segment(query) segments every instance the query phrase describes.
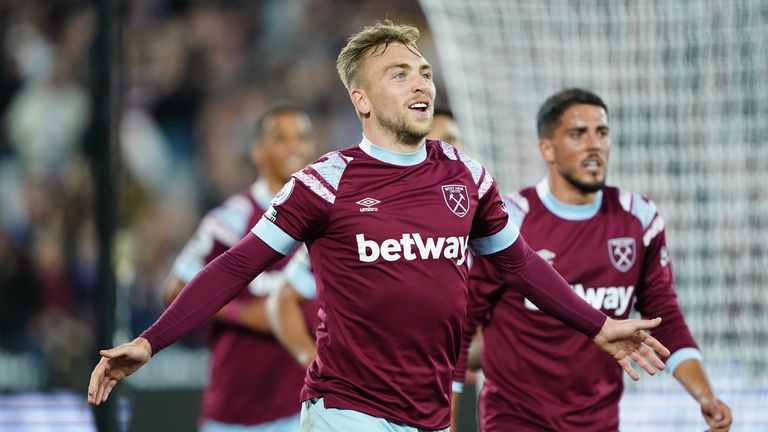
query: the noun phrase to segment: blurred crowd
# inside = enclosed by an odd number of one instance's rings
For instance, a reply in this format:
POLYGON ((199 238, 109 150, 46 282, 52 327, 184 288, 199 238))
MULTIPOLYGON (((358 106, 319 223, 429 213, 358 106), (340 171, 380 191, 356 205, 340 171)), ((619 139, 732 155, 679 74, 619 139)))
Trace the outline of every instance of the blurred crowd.
MULTIPOLYGON (((115 0, 120 23, 114 74, 117 80, 116 97, 119 172, 115 251, 120 326, 129 337, 137 334, 155 319, 163 308, 161 287, 175 257, 205 211, 252 182, 256 174, 247 157, 255 120, 262 109, 277 100, 292 100, 304 106, 313 116, 321 152, 355 144, 360 138, 359 123, 335 70, 335 57, 349 35, 379 18, 411 23, 423 30, 420 46, 436 67, 437 59, 427 26, 417 2, 411 0, 367 1, 343 0, 115 0)), ((98 15, 93 0, 4 0, 0 2, 0 353, 27 353, 46 365, 43 386, 81 388, 90 369, 95 325, 94 296, 97 281, 98 241, 95 219, 94 149, 107 144, 90 138, 93 115, 93 59, 103 53, 93 51, 98 15)))

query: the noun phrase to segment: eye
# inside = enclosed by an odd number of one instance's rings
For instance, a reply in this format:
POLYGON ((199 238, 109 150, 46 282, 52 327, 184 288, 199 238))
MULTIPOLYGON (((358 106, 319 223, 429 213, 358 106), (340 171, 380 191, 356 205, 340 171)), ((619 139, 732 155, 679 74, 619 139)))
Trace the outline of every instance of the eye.
POLYGON ((399 79, 404 79, 406 76, 406 74, 402 71, 395 74, 394 78, 399 79))
POLYGON ((432 73, 430 72, 424 72, 426 73, 422 73, 422 77, 427 80, 431 80, 432 78, 432 73))

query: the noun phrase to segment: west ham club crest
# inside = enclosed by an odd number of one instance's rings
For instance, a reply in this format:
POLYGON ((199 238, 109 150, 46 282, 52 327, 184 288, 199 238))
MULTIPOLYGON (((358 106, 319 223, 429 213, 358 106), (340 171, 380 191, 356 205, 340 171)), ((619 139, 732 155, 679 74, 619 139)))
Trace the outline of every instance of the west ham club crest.
POLYGON ((449 209, 455 214, 460 217, 464 216, 468 213, 470 205, 469 202, 469 198, 466 186, 462 185, 443 185, 442 190, 444 199, 449 209))
POLYGON ((636 257, 636 243, 634 238, 626 238, 616 238, 608 240, 608 251, 610 259, 615 268, 622 272, 626 272, 633 267, 636 257))

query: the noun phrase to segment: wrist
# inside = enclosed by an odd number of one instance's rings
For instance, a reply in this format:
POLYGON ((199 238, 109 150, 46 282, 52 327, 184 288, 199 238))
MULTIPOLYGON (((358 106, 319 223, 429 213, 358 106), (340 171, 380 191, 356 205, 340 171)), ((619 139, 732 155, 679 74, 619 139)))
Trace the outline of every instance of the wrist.
POLYGON ((599 345, 606 342, 608 338, 607 339, 608 330, 614 320, 607 315, 601 327, 595 336, 593 337, 593 341, 599 345))
POLYGON ((139 346, 146 351, 148 357, 152 357, 153 353, 153 351, 152 347, 150 343, 146 338, 140 336, 136 338, 131 342, 131 343, 139 346))

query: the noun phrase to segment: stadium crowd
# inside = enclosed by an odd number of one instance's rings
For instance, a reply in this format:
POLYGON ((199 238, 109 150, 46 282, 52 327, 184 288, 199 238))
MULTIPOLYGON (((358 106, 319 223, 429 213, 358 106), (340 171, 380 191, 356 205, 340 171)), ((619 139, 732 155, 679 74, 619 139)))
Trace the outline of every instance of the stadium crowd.
MULTIPOLYGON (((348 36, 376 18, 387 17, 412 23, 423 29, 421 45, 428 58, 437 58, 419 4, 406 0, 383 2, 336 1, 331 9, 323 1, 169 0, 118 1, 119 31, 116 107, 119 111, 119 195, 115 256, 118 296, 131 304, 127 312, 119 315, 118 325, 130 338, 148 326, 163 309, 163 283, 177 255, 205 212, 252 182, 256 175, 247 158, 248 140, 259 112, 276 100, 289 99, 306 106, 315 124, 319 153, 359 142, 359 124, 335 71, 336 55, 348 36)), ((97 273, 98 244, 95 217, 93 154, 96 143, 88 137, 93 117, 91 89, 96 27, 95 2, 84 0, 35 0, 0 3, 0 274, 0 358, 23 355, 37 366, 34 387, 80 389, 92 365, 88 356, 93 351, 94 295, 97 273)), ((0 386, 15 389, 25 377, 0 371, 0 386)))

